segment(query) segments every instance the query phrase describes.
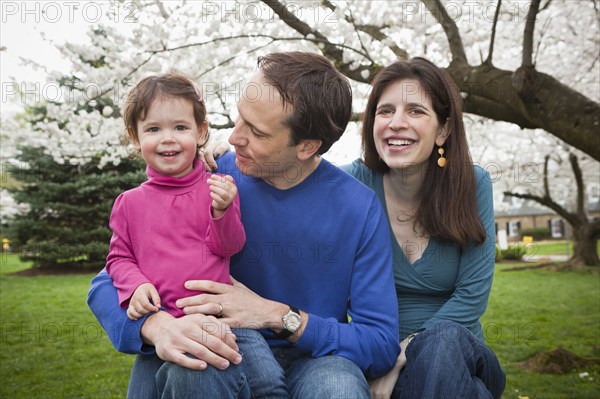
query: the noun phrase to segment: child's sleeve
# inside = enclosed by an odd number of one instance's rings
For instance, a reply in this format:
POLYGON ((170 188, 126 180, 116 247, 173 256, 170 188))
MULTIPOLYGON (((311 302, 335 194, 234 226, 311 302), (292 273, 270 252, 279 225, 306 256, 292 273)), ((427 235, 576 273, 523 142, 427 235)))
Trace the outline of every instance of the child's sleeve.
POLYGON ((115 201, 112 210, 110 220, 110 227, 113 234, 110 242, 109 253, 107 257, 106 270, 112 279, 118 292, 119 303, 122 308, 129 306, 129 301, 135 290, 141 284, 150 282, 141 271, 138 265, 129 230, 129 222, 128 218, 126 197, 122 193, 115 201))

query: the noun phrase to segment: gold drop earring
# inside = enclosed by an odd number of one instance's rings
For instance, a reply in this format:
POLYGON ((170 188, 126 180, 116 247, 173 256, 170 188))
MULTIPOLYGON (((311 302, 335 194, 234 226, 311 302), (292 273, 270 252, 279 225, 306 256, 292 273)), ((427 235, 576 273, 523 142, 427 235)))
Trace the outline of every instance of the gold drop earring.
POLYGON ((444 168, 447 162, 446 158, 444 158, 444 155, 443 155, 445 151, 444 150, 441 146, 438 150, 438 153, 440 156, 437 161, 437 163, 440 168, 444 168))

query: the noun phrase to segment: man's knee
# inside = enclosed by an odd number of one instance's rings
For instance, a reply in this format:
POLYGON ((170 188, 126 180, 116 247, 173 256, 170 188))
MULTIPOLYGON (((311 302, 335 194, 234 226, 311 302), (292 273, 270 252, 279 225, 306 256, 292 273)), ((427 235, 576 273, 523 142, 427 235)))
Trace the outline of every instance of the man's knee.
POLYGON ((156 384, 161 396, 183 398, 208 397, 250 397, 248 384, 245 375, 238 370, 238 366, 232 364, 227 370, 219 370, 209 365, 205 370, 192 370, 166 361, 156 374, 156 384))
POLYGON ((321 358, 315 359, 309 370, 305 375, 301 384, 299 384, 297 393, 292 397, 305 398, 369 398, 369 389, 367 381, 358 366, 348 359, 336 356, 327 356, 321 358))
POLYGON ((207 377, 210 378, 210 374, 214 374, 214 368, 210 367, 207 370, 201 371, 194 370, 179 366, 177 364, 166 361, 156 374, 156 382, 161 392, 165 389, 170 389, 170 387, 186 387, 191 384, 201 383, 202 379, 207 377))

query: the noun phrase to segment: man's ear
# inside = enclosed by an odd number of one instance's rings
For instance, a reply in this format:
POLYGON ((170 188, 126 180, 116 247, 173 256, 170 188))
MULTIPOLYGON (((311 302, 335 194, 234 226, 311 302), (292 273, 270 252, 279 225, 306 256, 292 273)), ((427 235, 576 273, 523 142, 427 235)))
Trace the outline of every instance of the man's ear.
POLYGON ((304 140, 299 144, 297 146, 297 156, 300 161, 305 161, 309 159, 317 153, 320 148, 322 144, 322 140, 312 139, 308 140, 304 140))
POLYGON ((445 142, 449 136, 450 132, 448 128, 448 119, 445 124, 442 126, 437 135, 435 142, 438 147, 442 147, 445 142))

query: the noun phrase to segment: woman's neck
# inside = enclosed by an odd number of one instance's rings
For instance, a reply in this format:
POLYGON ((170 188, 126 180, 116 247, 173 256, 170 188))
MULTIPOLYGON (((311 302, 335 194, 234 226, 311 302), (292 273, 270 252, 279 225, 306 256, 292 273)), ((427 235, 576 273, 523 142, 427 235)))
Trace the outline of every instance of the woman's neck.
POLYGON ((409 205, 414 206, 419 201, 418 197, 421 187, 426 176, 426 164, 421 167, 394 169, 390 169, 384 176, 385 187, 388 198, 392 198, 397 205, 409 205))
POLYGON ((426 176, 426 167, 412 167, 414 168, 393 169, 389 170, 384 176, 384 187, 387 210, 394 236, 411 264, 421 257, 428 243, 428 237, 424 232, 422 227, 417 219, 420 206, 420 193, 422 184, 426 176), (409 251, 407 245, 411 247, 416 244, 419 249, 416 251, 409 251))

